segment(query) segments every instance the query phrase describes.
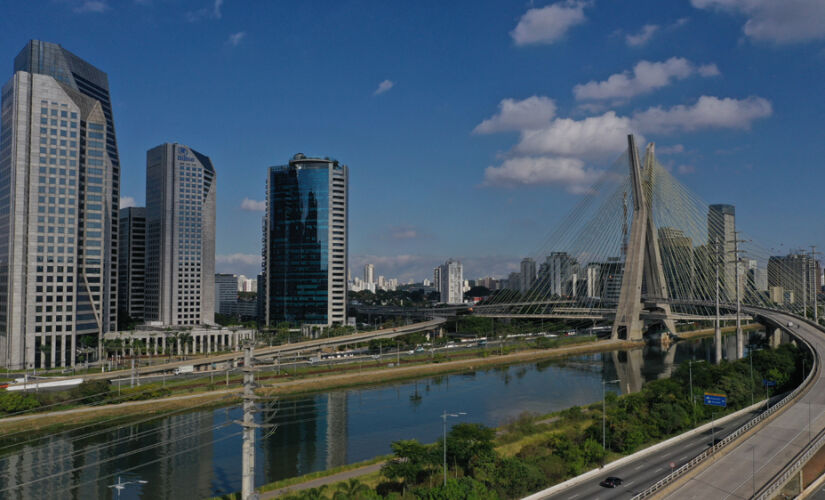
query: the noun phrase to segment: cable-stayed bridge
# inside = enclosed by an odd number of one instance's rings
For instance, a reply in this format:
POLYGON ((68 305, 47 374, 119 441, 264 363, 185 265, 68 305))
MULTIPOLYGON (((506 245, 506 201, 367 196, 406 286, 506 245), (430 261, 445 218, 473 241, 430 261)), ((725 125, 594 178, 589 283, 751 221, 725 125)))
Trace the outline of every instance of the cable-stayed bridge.
MULTIPOLYGON (((654 144, 648 144, 643 153, 637 149, 633 136, 628 136, 628 148, 586 193, 578 204, 546 239, 535 255, 522 261, 520 279, 473 309, 474 314, 491 317, 578 320, 612 324, 612 339, 642 340, 644 333, 675 332, 677 322, 715 319, 740 321, 751 316, 742 311, 750 307, 777 309, 814 317, 816 296, 819 285, 819 269, 813 254, 803 250, 784 255, 748 237, 737 228, 735 209, 732 205, 707 204, 677 179, 656 158, 654 144)), ((743 349, 742 332, 738 327, 740 357, 743 349)))

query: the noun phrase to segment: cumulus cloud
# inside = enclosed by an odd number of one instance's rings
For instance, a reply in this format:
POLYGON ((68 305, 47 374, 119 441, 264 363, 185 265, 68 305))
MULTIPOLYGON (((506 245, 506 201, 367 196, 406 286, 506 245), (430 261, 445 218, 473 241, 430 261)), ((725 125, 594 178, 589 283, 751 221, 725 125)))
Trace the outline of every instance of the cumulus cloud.
POLYGON ((221 273, 243 274, 247 276, 257 276, 261 271, 261 256, 256 254, 232 253, 234 254, 219 255, 215 255, 216 272, 221 273))
POLYGON ((375 95, 379 95, 387 92, 393 88, 396 83, 388 79, 379 83, 378 87, 376 89, 373 94, 375 95))
POLYGON ((743 99, 721 98, 710 96, 701 96, 693 106, 678 105, 667 109, 660 107, 653 107, 633 115, 633 122, 640 131, 658 132, 693 131, 698 129, 717 128, 748 129, 755 120, 772 115, 772 104, 764 98, 754 96, 743 99))
POLYGON ((513 99, 504 99, 498 104, 499 112, 477 125, 473 132, 477 134, 487 134, 508 131, 542 128, 554 117, 556 110, 556 105, 553 100, 542 96, 533 96, 520 101, 513 99))
POLYGON ((677 169, 680 174, 686 175, 690 174, 695 173, 695 167, 691 165, 680 165, 677 169))
POLYGON ((101 13, 109 9, 109 5, 103 0, 86 0, 79 3, 74 9, 75 12, 82 13, 86 12, 101 13))
POLYGON ((245 197, 242 201, 240 208, 243 210, 257 212, 266 210, 266 202, 252 199, 245 197))
POLYGON ((519 157, 506 160, 503 164, 497 167, 490 166, 485 170, 484 179, 484 184, 488 186, 509 186, 507 187, 534 185, 556 185, 565 187, 569 191, 575 193, 586 192, 602 172, 590 169, 586 169, 583 161, 575 158, 557 157, 519 157))
POLYGON ((119 208, 125 208, 132 207, 136 206, 136 202, 134 198, 135 197, 127 196, 121 196, 119 202, 119 208))
POLYGON ((600 115, 578 120, 567 118, 558 118, 542 129, 522 131, 520 142, 515 146, 515 151, 523 155, 544 155, 551 154, 565 157, 592 158, 600 159, 623 151, 627 146, 627 134, 635 132, 631 119, 627 117, 617 116, 613 110, 600 115))
POLYGON ((700 9, 718 9, 743 15, 747 19, 743 27, 744 34, 752 39, 780 44, 796 43, 825 38, 825 3, 821 0, 690 0, 693 6, 700 9))
POLYGON ((516 27, 510 34, 516 45, 521 46, 532 44, 550 44, 557 41, 563 37, 569 29, 586 21, 584 10, 587 2, 569 0, 539 8, 529 9, 520 19, 516 27))
POLYGON ((421 234, 419 230, 413 226, 405 225, 397 226, 390 227, 388 233, 390 238, 394 240, 408 240, 415 239, 421 236, 421 234))
POLYGON ((628 34, 625 36, 625 40, 628 46, 637 47, 645 45, 659 29, 659 25, 648 24, 643 26, 639 33, 633 34, 628 34))
POLYGON ((246 33, 242 31, 243 32, 239 32, 232 34, 230 34, 227 40, 227 44, 234 47, 238 46, 246 35, 246 33))
POLYGON ((681 80, 696 74, 705 77, 718 76, 719 71, 715 64, 697 66, 684 58, 672 57, 666 61, 660 62, 640 61, 634 66, 633 70, 611 75, 608 79, 600 82, 594 81, 574 86, 573 92, 577 100, 596 100, 605 99, 628 98, 638 95, 648 93, 671 84, 676 80, 681 80))

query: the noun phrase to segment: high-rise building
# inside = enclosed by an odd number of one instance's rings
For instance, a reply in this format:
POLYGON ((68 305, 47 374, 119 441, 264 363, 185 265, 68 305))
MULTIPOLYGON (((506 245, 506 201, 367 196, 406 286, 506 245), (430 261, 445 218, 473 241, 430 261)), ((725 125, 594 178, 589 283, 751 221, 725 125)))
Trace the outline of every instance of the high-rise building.
POLYGON ((79 347, 97 344, 102 347, 102 335, 117 326, 117 256, 120 171, 107 74, 56 44, 32 39, 15 58, 13 76, 2 88, 0 108, 0 363, 11 369, 74 365, 79 347))
POLYGON ((463 267, 460 261, 449 259, 440 268, 440 294, 442 303, 451 304, 461 304, 464 302, 463 293, 463 267))
POLYGON ((215 304, 214 308, 215 312, 225 315, 230 315, 238 299, 238 277, 233 274, 216 274, 214 278, 215 288, 215 304))
POLYGON ((767 269, 767 284, 769 288, 780 287, 786 292, 790 292, 790 303, 805 304, 810 308, 814 302, 814 293, 821 289, 820 274, 820 263, 807 254, 801 252, 797 252, 782 256, 773 256, 769 258, 767 269))
POLYGON ((619 257, 609 257, 606 262, 600 264, 600 276, 599 280, 602 290, 601 297, 602 303, 618 303, 621 292, 621 286, 623 277, 624 263, 619 257))
POLYGON ((366 264, 364 268, 364 282, 369 283, 373 283, 375 282, 374 277, 374 265, 372 264, 366 264))
POLYGON ((208 157, 187 146, 175 143, 165 143, 147 151, 146 190, 147 261, 146 270, 145 317, 148 322, 155 322, 165 325, 191 325, 214 324, 215 288, 214 280, 215 258, 216 169, 208 157))
POLYGON ((282 321, 321 325, 346 325, 347 290, 345 279, 347 274, 348 216, 348 167, 334 160, 308 157, 297 153, 287 165, 271 167, 268 172, 263 261, 265 280, 265 324, 274 324, 282 321))
POLYGON ((144 306, 146 251, 146 216, 144 207, 128 207, 119 210, 118 295, 118 314, 136 320, 144 320, 144 306))
POLYGON ((536 279, 536 264, 534 260, 528 257, 522 260, 520 266, 520 284, 519 289, 521 293, 527 293, 534 286, 536 279))
POLYGON ((726 299, 733 301, 736 293, 736 256, 734 255, 736 235, 735 222, 735 206, 726 204, 709 205, 708 220, 708 244, 711 250, 722 264, 720 266, 720 293, 723 297, 722 301, 726 299))
POLYGON ((585 273, 586 289, 586 298, 599 298, 602 292, 601 281, 601 264, 597 263, 589 263, 586 267, 585 273))
POLYGON ((432 286, 438 291, 440 292, 441 288, 441 266, 438 266, 433 269, 433 282, 432 286))
POLYGON ((693 247, 691 239, 685 235, 683 231, 670 227, 662 227, 657 230, 661 259, 669 298, 680 299, 688 299, 693 297, 694 277, 694 266, 693 247))
POLYGON ((564 252, 553 252, 546 259, 545 263, 542 264, 539 276, 543 287, 548 290, 548 294, 556 296, 566 296, 575 295, 577 286, 573 281, 577 281, 578 269, 578 264, 575 258, 564 252))

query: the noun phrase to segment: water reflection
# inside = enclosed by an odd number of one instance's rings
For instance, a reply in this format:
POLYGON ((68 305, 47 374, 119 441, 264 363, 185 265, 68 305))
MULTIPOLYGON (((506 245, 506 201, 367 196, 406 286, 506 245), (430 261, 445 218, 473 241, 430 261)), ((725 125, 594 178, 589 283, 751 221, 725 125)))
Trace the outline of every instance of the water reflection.
MULTIPOLYGON (((467 412, 466 420, 497 426, 525 411, 545 413, 602 400, 602 380, 620 380, 607 388, 622 393, 638 391, 648 381, 669 377, 680 363, 690 360, 714 361, 715 351, 712 337, 678 342, 664 348, 653 346, 632 350, 588 355, 480 370, 463 374, 438 376, 397 384, 281 399, 276 407, 261 409, 255 419, 279 424, 272 436, 259 431, 256 452, 256 485, 363 460, 388 452, 391 441, 414 438, 424 442, 434 442, 441 434, 440 414, 443 410, 467 412)), ((141 424, 123 426, 95 434, 93 429, 76 430, 7 451, 0 459, 0 498, 64 498, 77 499, 112 498, 111 485, 119 473, 125 481, 141 478, 149 483, 125 489, 120 498, 201 498, 240 490, 241 441, 239 427, 231 422, 242 419, 239 407, 189 412, 141 424)), ((761 332, 752 332, 747 343, 763 346, 778 343, 761 332)), ((735 357, 736 347, 735 335, 723 337, 724 357, 735 357)), ((779 342, 789 341, 786 335, 779 342)))

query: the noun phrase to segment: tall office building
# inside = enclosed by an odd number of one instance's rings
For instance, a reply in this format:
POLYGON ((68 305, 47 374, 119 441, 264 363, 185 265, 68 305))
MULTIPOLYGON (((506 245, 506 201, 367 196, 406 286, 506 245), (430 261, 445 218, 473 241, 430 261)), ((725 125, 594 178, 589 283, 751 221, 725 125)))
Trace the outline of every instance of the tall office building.
POLYGON ((215 288, 214 280, 215 258, 216 173, 210 158, 187 146, 175 143, 166 143, 147 151, 146 190, 146 259, 145 320, 165 325, 191 325, 214 324, 215 288))
POLYGON ((576 259, 565 252, 553 252, 546 259, 545 263, 542 264, 539 274, 539 278, 542 282, 542 286, 553 296, 570 296, 576 294, 576 284, 578 272, 578 265, 576 259))
POLYGON ((735 206, 726 204, 709 205, 708 220, 708 244, 716 257, 723 263, 720 267, 720 293, 729 300, 733 301, 736 293, 736 268, 734 251, 736 238, 735 219, 735 206))
POLYGON ((815 293, 821 289, 820 274, 820 263, 809 255, 801 252, 797 252, 782 256, 770 256, 767 267, 767 288, 775 288, 780 287, 786 292, 791 292, 789 303, 806 304, 811 307, 814 302, 815 293))
POLYGON ((677 299, 688 299, 693 297, 694 277, 694 261, 692 240, 685 235, 683 231, 670 227, 660 227, 658 231, 658 239, 665 280, 669 297, 677 299))
POLYGON ((231 314, 232 308, 238 303, 238 284, 239 280, 237 276, 233 274, 216 274, 214 279, 215 285, 215 312, 225 315, 231 314))
POLYGON ((536 279, 536 262, 531 258, 526 258, 521 261, 520 268, 520 284, 519 289, 521 293, 527 293, 534 286, 536 279))
POLYGON ((440 298, 442 303, 451 304, 461 304, 464 302, 463 295, 463 267, 460 261, 449 259, 440 268, 440 298))
POLYGON ((118 314, 126 316, 134 320, 143 320, 144 314, 144 304, 146 252, 146 219, 144 207, 130 207, 120 209, 119 214, 118 295, 118 314))
POLYGON ((33 40, 14 59, 14 75, 2 88, 0 108, 0 363, 12 369, 74 365, 77 349, 84 345, 101 344, 102 334, 117 327, 117 270, 119 163, 107 78, 105 73, 56 44, 33 40))
POLYGON ((346 287, 348 235, 348 167, 334 160, 307 157, 297 153, 286 165, 270 167, 267 179, 267 211, 265 217, 263 259, 265 300, 264 307, 265 323, 271 325, 282 321, 321 325, 346 324, 347 291, 346 287))
POLYGON ((440 294, 441 286, 441 266, 438 266, 433 269, 433 285, 432 285, 440 294))
POLYGON ((364 268, 364 281, 367 283, 373 283, 375 282, 374 277, 374 265, 372 264, 366 264, 364 268))

